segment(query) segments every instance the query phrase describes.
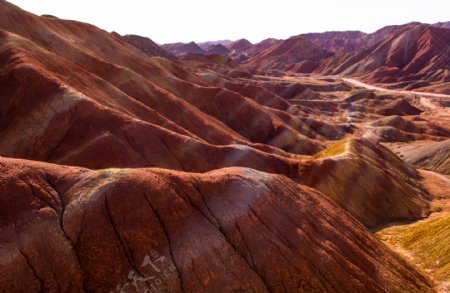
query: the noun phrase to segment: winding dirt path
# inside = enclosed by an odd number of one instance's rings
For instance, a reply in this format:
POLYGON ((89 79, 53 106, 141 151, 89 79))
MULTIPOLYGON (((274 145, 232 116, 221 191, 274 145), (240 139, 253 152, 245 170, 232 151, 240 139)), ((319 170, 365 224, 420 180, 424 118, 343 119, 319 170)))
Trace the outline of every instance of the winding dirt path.
POLYGON ((389 89, 381 87, 368 84, 354 79, 348 78, 342 78, 343 81, 357 87, 367 88, 365 89, 373 90, 390 93, 403 94, 415 95, 432 97, 441 98, 450 98, 450 95, 433 93, 412 91, 402 90, 389 89))
POLYGON ((354 79, 348 78, 341 78, 344 82, 353 86, 359 87, 371 90, 373 90, 393 94, 401 94, 408 95, 419 96, 419 100, 422 105, 430 109, 435 109, 440 107, 434 103, 432 98, 445 98, 450 99, 450 95, 433 93, 402 90, 389 89, 381 87, 368 84, 354 79))

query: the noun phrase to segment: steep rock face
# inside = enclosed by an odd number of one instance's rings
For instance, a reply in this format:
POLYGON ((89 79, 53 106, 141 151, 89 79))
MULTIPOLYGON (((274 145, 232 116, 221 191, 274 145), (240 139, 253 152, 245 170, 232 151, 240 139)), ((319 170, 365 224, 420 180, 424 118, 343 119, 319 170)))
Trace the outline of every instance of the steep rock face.
MULTIPOLYGON (((48 71, 39 61, 33 60, 21 52, 12 54, 8 51, 4 51, 5 62, 4 83, 8 85, 2 94, 9 106, 4 108, 4 122, 9 121, 8 115, 12 115, 16 110, 31 113, 31 118, 19 115, 4 131, 5 137, 21 131, 21 136, 16 136, 16 140, 6 140, 2 142, 8 144, 17 156, 22 155, 16 143, 39 135, 46 135, 54 138, 61 137, 60 146, 56 141, 45 147, 51 149, 41 150, 48 155, 53 147, 61 147, 70 142, 70 135, 78 133, 84 136, 95 135, 96 130, 108 135, 115 133, 121 129, 114 128, 112 123, 100 124, 101 119, 116 120, 116 124, 138 124, 150 126, 159 132, 166 132, 168 136, 176 133, 167 133, 167 130, 198 140, 196 133, 211 143, 228 144, 238 142, 247 144, 246 139, 205 113, 209 113, 231 125, 235 130, 255 141, 313 153, 319 149, 318 144, 299 134, 295 134, 296 130, 282 120, 290 117, 268 109, 235 93, 218 89, 196 87, 190 95, 185 95, 186 99, 200 107, 201 112, 191 104, 155 89, 150 97, 137 92, 145 98, 144 102, 152 108, 145 106, 114 88, 91 77, 96 83, 92 82, 86 72, 76 73, 79 69, 75 68, 71 71, 72 64, 65 64, 66 76, 73 72, 70 82, 78 88, 66 87, 59 77, 53 79, 51 69, 57 68, 59 59, 53 55, 46 65, 55 62, 48 71), (48 122, 61 116, 68 120, 63 124, 57 124, 46 133, 41 133, 43 129, 34 128, 36 120, 44 128, 49 126, 48 122), (30 92, 30 103, 23 109, 18 108, 19 101, 24 98, 24 91, 30 92), (27 57, 21 64, 27 64, 27 70, 19 69, 15 56, 27 57), (26 85, 18 81, 25 76, 31 77, 34 81, 26 85), (259 124, 240 123, 239 119, 261 120, 259 124), (53 107, 46 114, 38 110, 48 103, 53 107), (91 131, 76 131, 80 124, 91 131), (289 135, 299 140, 286 141, 284 137, 289 135), (174 109, 189 119, 183 119, 177 114, 174 109), (176 121, 191 131, 172 123, 176 121), (85 87, 84 81, 92 83, 89 87, 85 87), (171 121, 162 115, 166 113, 171 121), (98 113, 90 117, 88 113, 98 113), (254 113, 249 116, 243 113, 254 113), (79 119, 84 115, 87 119, 79 119), (55 137, 54 131, 59 132, 55 137), (222 104, 222 108, 215 107, 222 104), (78 85, 78 76, 81 81, 78 85), (68 111, 71 115, 65 116, 68 111)), ((96 137, 87 137, 77 143, 90 141, 96 137)), ((41 156, 35 157, 31 154, 27 154, 27 158, 45 159, 41 156)), ((14 155, 6 151, 6 147, 2 149, 4 155, 14 155)), ((299 131, 302 123, 297 118, 299 131)), ((43 59, 49 55, 44 54, 38 58, 43 59)), ((40 151, 34 146, 35 151, 40 151)))
POLYGON ((253 69, 263 70, 279 69, 281 70, 298 63, 303 62, 311 62, 316 64, 310 71, 314 70, 319 63, 314 63, 331 56, 332 54, 309 41, 300 37, 293 37, 278 43, 276 43, 272 46, 249 59, 246 65, 253 69))
POLYGON ((270 38, 263 40, 260 42, 255 44, 251 47, 246 50, 246 53, 253 55, 257 54, 265 50, 278 43, 281 43, 283 40, 273 38, 270 38))
POLYGON ((450 68, 447 61, 450 53, 449 40, 450 42, 450 30, 432 27, 428 25, 415 25, 406 28, 395 34, 391 34, 381 42, 369 48, 354 54, 349 58, 339 55, 335 57, 341 61, 330 71, 334 74, 340 74, 361 76, 365 76, 365 78, 380 82, 392 82, 404 80, 409 80, 448 81, 448 74, 446 73, 450 68))
POLYGON ((299 35, 299 37, 305 38, 325 49, 332 52, 342 53, 357 52, 374 46, 388 37, 399 33, 404 30, 422 24, 417 22, 407 23, 408 24, 387 26, 369 34, 358 31, 332 31, 320 33, 308 33, 299 35))
POLYGON ((408 29, 421 25, 427 25, 419 22, 411 22, 409 23, 398 25, 391 25, 383 27, 379 29, 373 33, 366 35, 366 39, 368 43, 368 47, 375 45, 386 39, 398 34, 408 29))
MULTIPOLYGON (((253 148, 245 145, 236 145, 233 141, 246 143, 237 135, 222 146, 209 143, 186 130, 113 88, 100 86, 105 84, 87 73, 60 58, 37 49, 31 56, 15 47, 9 49, 5 46, 0 58, 2 66, 0 85, 0 94, 3 106, 1 110, 1 155, 12 156, 94 168, 148 166, 202 172, 220 167, 232 166, 244 161, 250 164, 245 166, 255 168, 264 167, 265 171, 276 170, 276 164, 287 172, 295 164, 288 159, 271 155, 270 152, 281 153, 267 146, 257 145, 253 148), (70 83, 78 87, 84 94, 67 85, 62 79, 64 75, 71 76, 70 83), (48 68, 58 68, 60 74, 67 70, 73 74, 66 73, 59 75, 50 72, 48 68), (267 156, 275 160, 271 163, 265 160, 267 156), (258 147, 265 151, 258 151, 258 147)), ((192 123, 205 136, 212 135, 221 140, 227 137, 225 131, 222 136, 217 131, 210 132, 209 127, 215 125, 224 129, 221 123, 217 124, 212 117, 206 116, 195 108, 179 101, 171 95, 156 95, 153 104, 168 114, 178 107, 180 112, 191 117, 184 122, 192 123), (163 102, 157 103, 159 97, 164 98, 163 102)), ((12 38, 13 45, 18 41, 33 46, 31 42, 6 34, 5 38, 12 38)), ((174 120, 180 114, 174 113, 174 120)))
POLYGON ((212 46, 207 49, 207 54, 213 54, 228 55, 231 51, 226 47, 221 44, 217 44, 212 46))
POLYGON ((169 59, 174 59, 175 57, 174 55, 168 52, 163 49, 157 44, 149 38, 136 35, 126 35, 122 36, 117 36, 121 38, 129 44, 137 48, 142 51, 148 55, 153 56, 157 56, 169 59))
POLYGON ((359 292, 366 290, 373 292, 430 292, 430 282, 374 238, 369 232, 322 194, 297 184, 285 177, 239 168, 218 170, 204 174, 193 174, 155 169, 114 169, 94 171, 27 161, 0 158, 0 195, 0 290, 10 292, 92 292, 112 292, 154 289, 171 292, 232 292, 238 290, 262 292, 274 291, 359 292))
POLYGON ((398 155, 406 162, 418 168, 441 173, 446 175, 450 175, 450 139, 438 142, 428 141, 418 142, 400 145, 392 147, 393 151, 398 155))
POLYGON ((433 24, 434 27, 443 28, 450 29, 450 21, 448 22, 441 22, 433 24))
POLYGON ((220 44, 226 47, 227 46, 233 42, 230 40, 225 39, 225 40, 210 41, 202 42, 197 42, 198 46, 205 50, 210 47, 216 45, 220 44))
POLYGON ((241 39, 237 40, 227 46, 228 49, 234 51, 232 50, 239 52, 243 52, 252 47, 253 45, 251 42, 245 39, 241 39))
POLYGON ((313 33, 303 34, 299 36, 302 37, 312 42, 329 51, 342 53, 358 51, 368 45, 364 37, 368 35, 364 33, 359 31, 346 31, 344 32, 335 32, 313 33))
POLYGON ((168 51, 177 56, 185 55, 186 54, 206 54, 206 51, 199 46, 194 42, 192 42, 185 44, 186 43, 182 43, 166 44, 162 45, 162 48, 168 51))
MULTIPOLYGON (((8 81, 17 70, 16 66, 27 64, 33 68, 26 73, 31 76, 34 71, 38 76, 33 79, 51 79, 55 87, 60 86, 85 96, 84 100, 94 100, 112 111, 119 111, 134 119, 143 120, 179 133, 204 140, 211 144, 250 143, 262 143, 294 153, 312 154, 323 148, 317 140, 321 135, 290 113, 271 108, 264 104, 259 104, 253 96, 243 96, 225 89, 209 86, 190 70, 168 60, 157 58, 150 58, 139 50, 119 40, 110 34, 90 25, 71 21, 38 17, 11 5, 2 4, 5 8, 1 10, 0 27, 20 35, 27 39, 22 39, 6 31, 6 41, 13 48, 4 53, 3 62, 9 65, 3 73, 4 81, 18 93, 23 84, 8 81), (76 43, 66 41, 72 39, 84 40, 76 43), (42 29, 48 33, 41 34, 42 29)), ((30 88, 34 95, 45 96, 41 88, 30 88)))
POLYGON ((352 139, 341 141, 320 152, 314 157, 318 159, 301 166, 300 182, 323 192, 365 225, 371 227, 398 220, 415 219, 427 215, 429 206, 427 193, 422 186, 417 183, 419 175, 413 168, 403 162, 387 149, 366 139, 352 139))
POLYGON ((417 115, 421 113, 422 111, 411 105, 407 100, 401 98, 392 101, 377 111, 378 114, 386 116, 391 116, 396 115, 400 116, 411 115, 417 115))
MULTIPOLYGON (((437 125, 428 121, 411 117, 401 116, 390 116, 376 120, 370 123, 370 129, 366 132, 364 136, 378 141, 387 142, 403 142, 424 140, 428 140, 430 147, 433 143, 432 140, 436 141, 445 140, 450 134, 450 129, 437 125)), ((423 153, 426 155, 427 151, 423 153)))
MULTIPOLYGON (((449 60, 450 48, 450 30, 446 27, 446 23, 431 25, 415 22, 402 25, 387 26, 371 34, 366 34, 359 32, 331 32, 304 34, 293 37, 307 39, 321 48, 335 54, 324 56, 319 60, 301 60, 286 66, 281 66, 275 69, 301 73, 314 73, 324 75, 336 75, 353 76, 371 83, 391 83, 408 90, 422 88, 421 91, 447 93, 450 74, 449 60)), ((251 57, 249 63, 253 69, 256 64, 251 63, 251 57)), ((261 66, 259 70, 270 70, 261 66)))

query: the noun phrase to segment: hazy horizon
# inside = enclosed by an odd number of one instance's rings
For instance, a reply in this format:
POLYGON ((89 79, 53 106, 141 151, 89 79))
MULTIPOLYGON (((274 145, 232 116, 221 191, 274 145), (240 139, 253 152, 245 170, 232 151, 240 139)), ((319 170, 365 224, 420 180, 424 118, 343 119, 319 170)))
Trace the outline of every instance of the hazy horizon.
POLYGON ((196 0, 192 1, 170 0, 154 0, 150 1, 132 0, 126 2, 115 0, 111 1, 97 0, 66 1, 48 0, 39 1, 25 0, 8 1, 26 10, 39 15, 48 14, 61 18, 87 22, 109 31, 115 31, 121 34, 135 34, 148 37, 160 44, 169 43, 194 41, 198 43, 209 41, 247 39, 254 43, 267 38, 275 38, 284 39, 294 35, 317 32, 356 30, 371 33, 385 26, 402 24, 416 21, 424 23, 432 23, 449 21, 450 2, 443 0, 419 1, 397 0, 393 1, 385 0, 377 1, 371 0, 359 1, 351 0, 339 1, 325 0, 300 2, 291 0, 267 1, 248 0, 244 1, 232 0, 196 0))

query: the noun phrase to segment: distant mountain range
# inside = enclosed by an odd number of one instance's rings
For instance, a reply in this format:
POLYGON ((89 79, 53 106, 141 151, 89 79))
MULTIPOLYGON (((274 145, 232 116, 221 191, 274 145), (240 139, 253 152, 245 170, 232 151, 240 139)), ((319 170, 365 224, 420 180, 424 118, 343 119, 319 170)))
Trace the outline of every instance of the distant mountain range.
POLYGON ((229 57, 253 70, 264 71, 288 71, 300 73, 343 74, 351 75, 380 82, 408 81, 421 79, 429 82, 438 81, 448 82, 450 78, 449 69, 449 32, 450 22, 437 23, 432 25, 414 22, 402 25, 387 26, 369 34, 357 31, 313 33, 297 35, 285 40, 267 39, 255 44, 243 39, 232 42, 228 40, 203 43, 199 45, 194 42, 166 44, 160 47, 149 39, 136 36, 123 36, 125 41, 148 54, 168 58, 190 54, 206 55, 211 54, 220 54, 229 57))

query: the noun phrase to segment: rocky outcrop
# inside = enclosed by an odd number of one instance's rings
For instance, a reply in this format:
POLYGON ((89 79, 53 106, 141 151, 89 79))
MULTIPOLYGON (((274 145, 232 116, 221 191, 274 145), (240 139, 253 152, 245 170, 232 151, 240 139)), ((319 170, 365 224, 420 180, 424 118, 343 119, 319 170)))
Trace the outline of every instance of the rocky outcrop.
POLYGON ((448 73, 449 68, 448 59, 449 50, 450 30, 443 28, 438 28, 427 25, 415 24, 417 25, 405 26, 402 30, 391 33, 379 43, 371 47, 349 55, 337 55, 333 58, 340 60, 339 62, 324 62, 322 67, 316 71, 328 72, 328 74, 339 74, 359 76, 364 78, 373 82, 378 82, 393 83, 403 81, 421 80, 424 81, 448 81, 448 73))
POLYGON ((300 182, 323 192, 368 227, 373 227, 394 221, 418 219, 425 216, 429 213, 428 195, 425 189, 415 179, 421 178, 417 172, 387 149, 366 139, 352 139, 341 141, 332 145, 314 156, 318 159, 301 166, 300 182))
POLYGON ((335 292, 386 291, 426 292, 431 290, 429 281, 380 243, 363 227, 322 194, 297 184, 283 176, 273 175, 243 168, 222 169, 203 174, 194 174, 156 169, 111 169, 98 171, 2 158, 0 162, 0 261, 1 267, 0 290, 7 292, 129 292, 151 290, 174 292, 232 292, 238 290, 262 292, 295 291, 335 292))
POLYGON ((136 35, 125 35, 123 36, 119 36, 117 37, 121 37, 124 41, 142 51, 146 54, 150 56, 156 56, 165 58, 170 59, 175 59, 176 57, 172 54, 168 52, 163 49, 157 44, 149 38, 136 35))
POLYGON ((179 56, 187 54, 206 54, 206 51, 199 46, 194 42, 189 42, 191 43, 181 43, 165 44, 161 46, 163 49, 177 56, 179 56))
POLYGON ((428 141, 421 141, 402 145, 392 146, 392 150, 406 162, 418 168, 441 173, 446 175, 450 175, 450 139, 438 142, 428 141))
POLYGON ((207 54, 213 54, 228 55, 231 51, 226 47, 221 44, 215 44, 217 45, 213 45, 207 49, 207 54))
POLYGON ((312 62, 314 65, 304 72, 311 72, 318 66, 320 61, 332 55, 332 54, 309 41, 300 37, 293 37, 278 43, 276 43, 267 49, 250 58, 246 64, 251 68, 265 71, 277 69, 278 70, 286 70, 288 67, 301 62, 312 62))
POLYGON ((228 45, 227 48, 230 50, 238 52, 244 52, 248 49, 250 49, 253 45, 251 42, 246 39, 239 39, 228 45))

